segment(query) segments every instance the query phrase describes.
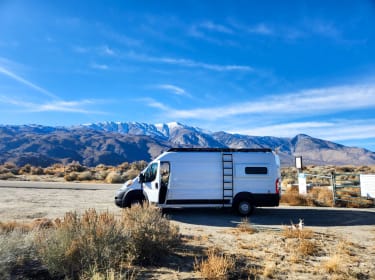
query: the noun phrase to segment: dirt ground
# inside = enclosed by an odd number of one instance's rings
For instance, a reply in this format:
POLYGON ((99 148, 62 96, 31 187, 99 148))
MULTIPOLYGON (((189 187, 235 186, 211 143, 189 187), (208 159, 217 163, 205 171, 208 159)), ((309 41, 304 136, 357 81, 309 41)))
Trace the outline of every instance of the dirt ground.
MULTIPOLYGON (((174 260, 164 267, 141 269, 139 277, 154 279, 199 279, 202 275, 194 271, 194 262, 201 259, 207 249, 214 247, 234 258, 238 270, 245 271, 243 275, 254 275, 260 279, 274 278, 279 279, 375 279, 374 265, 375 261, 375 209, 349 209, 281 206, 276 208, 259 208, 246 221, 233 213, 228 209, 174 209, 166 212, 171 221, 179 226, 185 245, 179 252, 174 260), (293 223, 298 223, 301 218, 311 235, 305 240, 287 237, 284 232, 293 223), (301 251, 302 244, 310 245, 312 251, 301 251), (240 225, 246 223, 251 229, 241 230, 240 225), (330 262, 334 262, 337 255, 337 264, 332 264, 330 270, 330 262)), ((89 208, 109 211, 120 214, 122 210, 114 205, 114 194, 119 185, 51 184, 36 182, 7 183, 0 181, 0 221, 28 221, 38 218, 52 218, 62 217, 68 210, 80 213, 89 208)), ((234 277, 241 278, 241 273, 234 277)))

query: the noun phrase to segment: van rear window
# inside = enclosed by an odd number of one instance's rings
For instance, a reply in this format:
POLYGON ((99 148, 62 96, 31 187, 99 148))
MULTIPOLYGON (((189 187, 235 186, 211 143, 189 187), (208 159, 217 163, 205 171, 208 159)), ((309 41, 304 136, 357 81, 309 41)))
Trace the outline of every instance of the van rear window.
POLYGON ((245 174, 251 175, 256 174, 258 175, 263 174, 268 174, 268 170, 267 167, 245 167, 245 174))

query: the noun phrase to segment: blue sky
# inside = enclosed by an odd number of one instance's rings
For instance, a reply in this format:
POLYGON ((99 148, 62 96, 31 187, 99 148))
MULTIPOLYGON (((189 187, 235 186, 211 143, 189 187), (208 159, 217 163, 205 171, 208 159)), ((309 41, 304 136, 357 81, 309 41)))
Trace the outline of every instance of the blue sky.
POLYGON ((158 1, 35 1, 0 0, 0 124, 16 124, 69 125, 105 121, 132 121, 150 123, 166 123, 175 121, 213 131, 224 131, 251 135, 289 137, 302 133, 351 146, 359 146, 375 151, 375 3, 371 1, 226 1, 222 0, 158 1))

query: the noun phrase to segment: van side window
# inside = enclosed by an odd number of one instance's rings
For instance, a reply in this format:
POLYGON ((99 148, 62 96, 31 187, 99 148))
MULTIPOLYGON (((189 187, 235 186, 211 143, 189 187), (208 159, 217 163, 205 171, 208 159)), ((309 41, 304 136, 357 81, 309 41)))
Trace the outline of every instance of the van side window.
POLYGON ((268 174, 268 170, 267 167, 245 167, 245 174, 250 175, 261 175, 268 174))
POLYGON ((156 163, 152 163, 146 170, 144 174, 145 176, 145 182, 150 182, 154 180, 155 180, 156 177, 158 164, 156 163))

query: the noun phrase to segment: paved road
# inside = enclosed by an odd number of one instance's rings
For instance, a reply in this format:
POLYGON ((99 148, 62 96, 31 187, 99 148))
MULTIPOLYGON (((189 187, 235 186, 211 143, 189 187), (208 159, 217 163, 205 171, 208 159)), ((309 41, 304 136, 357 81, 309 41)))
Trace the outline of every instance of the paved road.
MULTIPOLYGON (((305 225, 316 227, 337 227, 342 226, 346 227, 357 226, 375 226, 375 208, 363 209, 336 208, 320 207, 301 207, 281 206, 279 207, 257 208, 249 219, 253 225, 271 227, 278 227, 291 224, 291 222, 298 223, 300 218, 304 220, 305 225)), ((232 227, 237 225, 242 219, 228 209, 205 209, 202 213, 202 209, 173 209, 166 212, 174 220, 190 224, 199 225, 217 226, 222 227, 232 227)))

